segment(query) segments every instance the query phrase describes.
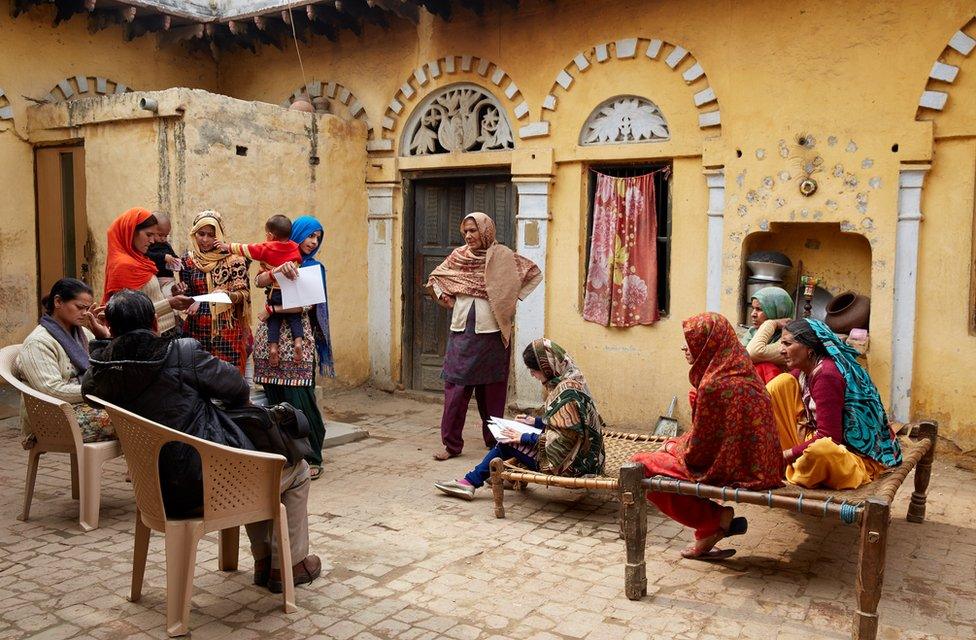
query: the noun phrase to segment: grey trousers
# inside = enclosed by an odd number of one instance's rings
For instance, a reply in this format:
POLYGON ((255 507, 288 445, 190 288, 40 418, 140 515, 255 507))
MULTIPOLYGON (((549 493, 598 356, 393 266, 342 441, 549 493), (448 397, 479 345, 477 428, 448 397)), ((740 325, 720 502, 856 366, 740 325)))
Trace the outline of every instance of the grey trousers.
MULTIPOLYGON (((310 480, 308 464, 303 459, 300 463, 283 469, 281 481, 281 500, 286 510, 288 534, 293 565, 301 561, 309 554, 308 518, 307 507, 310 480)), ((271 521, 265 521, 246 525, 245 529, 249 538, 253 557, 257 560, 271 556, 272 567, 279 568, 277 545, 271 521)))

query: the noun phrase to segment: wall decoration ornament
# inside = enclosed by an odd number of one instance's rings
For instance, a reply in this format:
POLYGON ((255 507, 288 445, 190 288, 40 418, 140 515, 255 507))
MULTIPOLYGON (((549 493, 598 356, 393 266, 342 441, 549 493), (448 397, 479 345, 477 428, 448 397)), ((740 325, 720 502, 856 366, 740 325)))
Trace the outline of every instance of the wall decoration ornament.
POLYGON ((511 126, 503 108, 492 95, 477 85, 465 83, 447 86, 432 94, 417 107, 404 130, 400 155, 415 156, 443 153, 470 152, 513 149, 514 144, 511 126))
POLYGON ((925 88, 919 99, 918 107, 916 111, 916 120, 931 119, 931 113, 942 111, 948 102, 949 92, 961 68, 948 62, 960 62, 962 58, 968 57, 976 48, 976 39, 965 31, 974 32, 976 18, 972 18, 951 36, 938 58, 934 62, 929 74, 925 88))
POLYGON ((636 96, 618 96, 604 102, 595 109, 586 120, 580 134, 580 145, 613 144, 661 141, 670 139, 670 131, 663 115, 658 107, 649 100, 636 96))
MULTIPOLYGON (((578 52, 557 74, 550 90, 543 102, 540 120, 529 124, 532 136, 548 136, 549 130, 546 111, 555 112, 558 108, 562 96, 572 90, 577 77, 600 65, 617 60, 638 60, 663 63, 673 72, 679 73, 685 84, 696 88, 692 100, 698 115, 699 128, 703 130, 714 130, 716 135, 720 133, 721 119, 717 98, 714 89, 708 85, 708 80, 702 66, 687 49, 679 45, 666 42, 659 39, 635 37, 601 43, 578 52)), ((531 137, 520 133, 522 138, 531 137)))
POLYGON ((103 95, 118 95, 132 91, 127 85, 102 77, 78 75, 71 77, 65 78, 59 82, 46 94, 45 101, 51 103, 69 101, 103 95))

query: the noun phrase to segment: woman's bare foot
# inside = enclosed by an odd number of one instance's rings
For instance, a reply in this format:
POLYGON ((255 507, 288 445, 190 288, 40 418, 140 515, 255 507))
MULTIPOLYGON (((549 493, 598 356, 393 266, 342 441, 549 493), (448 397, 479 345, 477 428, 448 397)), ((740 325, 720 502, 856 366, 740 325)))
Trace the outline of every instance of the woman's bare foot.
POLYGON ((452 453, 445 449, 434 454, 433 455, 434 459, 440 461, 444 461, 449 459, 460 455, 460 453, 452 453))
POLYGON ((270 367, 278 367, 280 363, 280 351, 278 343, 269 343, 269 356, 268 358, 270 367))
POLYGON ((294 360, 298 363, 302 363, 304 356, 304 342, 302 338, 294 338, 294 360))

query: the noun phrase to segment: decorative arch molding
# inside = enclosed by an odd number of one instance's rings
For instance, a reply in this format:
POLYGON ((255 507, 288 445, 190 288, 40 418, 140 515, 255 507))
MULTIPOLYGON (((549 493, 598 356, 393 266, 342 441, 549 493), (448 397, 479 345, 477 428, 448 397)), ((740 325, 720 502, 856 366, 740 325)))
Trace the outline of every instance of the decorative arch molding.
POLYGON ((102 77, 77 75, 72 77, 68 77, 58 82, 45 96, 45 100, 51 103, 67 101, 102 95, 115 95, 122 94, 132 91, 127 85, 102 77))
POLYGON ((976 17, 973 17, 965 24, 951 37, 939 56, 934 62, 922 94, 919 101, 916 113, 916 120, 932 120, 935 112, 941 112, 945 107, 948 101, 950 91, 959 71, 959 67, 945 62, 959 54, 967 58, 976 48, 976 39, 969 33, 976 33, 976 17))
MULTIPOLYGON (((488 93, 494 95, 491 90, 492 86, 500 88, 506 101, 510 104, 517 120, 522 121, 529 115, 529 107, 515 81, 497 64, 487 59, 469 55, 449 55, 417 67, 396 92, 387 107, 381 122, 381 138, 371 142, 368 148, 374 151, 392 151, 394 134, 408 104, 419 99, 425 87, 438 78, 449 75, 470 76, 475 75, 485 79, 490 83, 481 87, 488 93)), ((527 127, 523 126, 519 131, 519 137, 526 137, 524 132, 527 127)))
POLYGON ((7 120, 13 120, 13 111, 9 100, 6 96, 4 90, 0 87, 0 121, 7 120))
POLYGON ((318 113, 336 113, 332 109, 321 109, 322 101, 316 102, 317 99, 323 99, 330 102, 337 101, 346 107, 351 117, 361 121, 368 127, 368 140, 375 140, 375 131, 369 120, 368 115, 362 102, 346 87, 339 83, 331 81, 324 82, 314 80, 307 84, 296 88, 288 98, 281 102, 280 106, 287 108, 304 92, 312 99, 318 113))
POLYGON ((399 150, 402 156, 417 156, 459 152, 473 152, 496 150, 509 150, 514 148, 512 127, 505 110, 493 94, 479 85, 471 83, 454 83, 432 92, 415 108, 403 129, 399 150))
POLYGON ((664 116, 658 106, 649 99, 635 95, 618 95, 602 102, 592 111, 582 126, 579 137, 579 144, 583 146, 617 144, 626 144, 664 141, 671 138, 670 129, 664 116))
POLYGON ((720 133, 721 122, 718 102, 714 89, 710 87, 703 67, 686 48, 657 39, 637 37, 599 44, 579 52, 557 75, 548 94, 544 100, 539 121, 528 126, 535 126, 539 136, 549 135, 549 123, 546 119, 546 112, 556 112, 561 96, 571 91, 578 76, 596 64, 602 64, 614 59, 622 60, 640 58, 652 62, 662 62, 675 72, 680 72, 685 84, 699 88, 693 97, 694 106, 699 113, 699 127, 703 130, 714 129, 720 133))

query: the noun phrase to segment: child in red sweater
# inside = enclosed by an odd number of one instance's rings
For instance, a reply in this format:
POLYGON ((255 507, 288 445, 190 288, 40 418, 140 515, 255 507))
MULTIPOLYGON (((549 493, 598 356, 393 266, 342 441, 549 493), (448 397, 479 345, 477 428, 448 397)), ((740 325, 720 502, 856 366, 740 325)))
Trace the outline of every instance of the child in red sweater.
MULTIPOLYGON (((288 217, 278 214, 270 217, 265 224, 267 242, 254 244, 220 243, 219 247, 223 251, 260 261, 265 269, 277 267, 289 262, 301 266, 301 258, 298 244, 290 239, 292 223, 288 217)), ((269 362, 274 368, 280 364, 280 352, 279 345, 282 320, 287 321, 294 341, 294 356, 296 363, 303 360, 304 333, 300 313, 274 313, 274 305, 282 305, 282 297, 280 287, 275 283, 268 289, 267 310, 269 314, 267 321, 269 352, 269 362)))

